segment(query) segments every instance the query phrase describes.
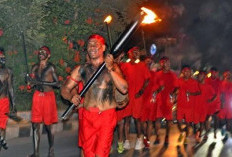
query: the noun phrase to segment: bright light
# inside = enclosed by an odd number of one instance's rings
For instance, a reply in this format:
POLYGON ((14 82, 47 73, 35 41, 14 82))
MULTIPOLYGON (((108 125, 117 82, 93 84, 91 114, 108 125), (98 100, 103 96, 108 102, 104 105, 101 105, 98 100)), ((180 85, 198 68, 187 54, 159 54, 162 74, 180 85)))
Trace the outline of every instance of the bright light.
POLYGON ((153 55, 156 53, 157 49, 156 45, 154 44, 152 44, 150 48, 150 54, 153 55))
POLYGON ((192 75, 195 76, 199 74, 199 71, 194 71, 196 72, 192 75))
MULTIPOLYGON (((134 63, 139 63, 141 61, 138 59, 136 59, 134 63)), ((125 61, 128 63, 132 60, 129 58, 125 61)))
POLYGON ((142 7, 141 10, 142 10, 141 14, 143 15, 145 12, 146 16, 145 14, 143 21, 141 22, 144 24, 148 24, 153 23, 158 21, 162 21, 163 20, 159 19, 157 15, 152 11, 144 7, 142 7))
POLYGON ((140 61, 141 60, 137 59, 136 58, 135 63, 139 63, 140 61))
POLYGON ((208 72, 207 77, 210 78, 212 74, 210 72, 209 74, 208 72))
POLYGON ((109 15, 105 18, 104 22, 108 24, 112 21, 112 17, 113 16, 109 15))
POLYGON ((132 59, 127 59, 126 61, 128 64, 131 60, 132 59))

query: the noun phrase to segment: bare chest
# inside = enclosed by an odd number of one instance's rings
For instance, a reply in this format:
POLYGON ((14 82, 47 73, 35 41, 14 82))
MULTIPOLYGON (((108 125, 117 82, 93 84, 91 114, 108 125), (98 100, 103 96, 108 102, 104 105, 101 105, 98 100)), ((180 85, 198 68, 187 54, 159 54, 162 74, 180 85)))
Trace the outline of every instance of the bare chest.
POLYGON ((0 71, 0 79, 1 83, 6 82, 8 80, 9 76, 8 72, 6 71, 8 70, 2 69, 0 71))
POLYGON ((50 70, 49 66, 43 67, 38 66, 35 70, 35 76, 37 80, 46 80, 46 78, 48 78, 52 75, 51 72, 51 68, 50 70))

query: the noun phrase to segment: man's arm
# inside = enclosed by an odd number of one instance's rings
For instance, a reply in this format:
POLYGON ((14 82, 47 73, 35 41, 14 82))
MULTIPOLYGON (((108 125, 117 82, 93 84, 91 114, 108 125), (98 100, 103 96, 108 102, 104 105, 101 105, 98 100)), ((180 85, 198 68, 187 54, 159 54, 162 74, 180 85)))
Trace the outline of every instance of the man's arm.
POLYGON ((26 82, 29 87, 30 85, 30 88, 35 86, 37 83, 36 79, 35 78, 35 71, 37 67, 38 69, 38 65, 36 64, 34 65, 33 66, 31 70, 31 73, 26 75, 26 82))
POLYGON ((179 87, 175 87, 174 90, 169 94, 173 96, 173 95, 177 95, 178 91, 179 91, 179 87))
POLYGON ((115 63, 114 62, 113 56, 110 54, 108 54, 105 59, 106 67, 111 76, 113 80, 114 84, 119 91, 123 94, 126 94, 128 89, 128 85, 126 81, 123 76, 121 71, 117 64, 115 63))
POLYGON ((28 79, 27 77, 27 80, 30 84, 32 86, 38 85, 42 85, 51 86, 59 88, 60 87, 60 83, 59 83, 55 68, 54 64, 53 66, 52 64, 50 67, 51 73, 52 71, 53 82, 41 81, 35 79, 35 67, 32 68, 32 72, 31 75, 27 75, 28 79))
POLYGON ((208 100, 209 103, 213 102, 216 98, 218 96, 216 95, 217 94, 213 95, 211 99, 208 100))
POLYGON ((142 87, 139 91, 135 96, 137 98, 141 96, 144 92, 144 91, 147 86, 149 82, 149 79, 146 79, 144 82, 142 87))
POLYGON ((80 68, 81 70, 80 66, 79 66, 75 68, 72 72, 69 79, 68 78, 62 86, 61 89, 61 96, 65 99, 76 105, 78 105, 80 102, 81 97, 77 94, 73 94, 72 90, 78 85, 77 82, 76 81, 80 81, 81 81, 81 77, 80 68), (73 80, 77 80, 75 81, 73 80))
POLYGON ((11 70, 9 68, 8 73, 9 73, 8 82, 8 86, 9 96, 11 104, 11 110, 10 108, 11 112, 16 113, 17 111, 15 105, 15 100, 13 86, 13 74, 11 70))

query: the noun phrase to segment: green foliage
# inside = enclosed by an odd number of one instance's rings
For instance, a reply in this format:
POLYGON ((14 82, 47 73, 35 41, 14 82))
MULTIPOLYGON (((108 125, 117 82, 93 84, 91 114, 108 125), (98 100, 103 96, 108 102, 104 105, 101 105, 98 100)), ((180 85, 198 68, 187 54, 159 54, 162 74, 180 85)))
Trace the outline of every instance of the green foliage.
MULTIPOLYGON (((84 42, 90 34, 97 33, 102 35, 107 38, 106 27, 103 21, 106 16, 110 14, 114 17, 112 23, 110 25, 113 43, 115 41, 133 16, 137 11, 142 0, 137 0, 133 1, 129 0, 60 0, 28 0, 24 1, 20 0, 0 0, 0 7, 1 12, 0 19, 0 28, 3 32, 3 35, 0 35, 0 46, 4 47, 6 51, 7 61, 8 66, 12 68, 14 73, 14 84, 16 96, 16 103, 20 111, 30 109, 32 95, 33 91, 28 91, 25 86, 24 78, 26 70, 25 61, 22 42, 21 31, 25 34, 28 62, 30 67, 37 62, 37 49, 44 45, 48 46, 52 52, 50 61, 55 65, 61 82, 75 65, 84 63, 86 54, 84 42)), ((60 100, 59 91, 56 91, 59 105, 61 104, 60 100)))

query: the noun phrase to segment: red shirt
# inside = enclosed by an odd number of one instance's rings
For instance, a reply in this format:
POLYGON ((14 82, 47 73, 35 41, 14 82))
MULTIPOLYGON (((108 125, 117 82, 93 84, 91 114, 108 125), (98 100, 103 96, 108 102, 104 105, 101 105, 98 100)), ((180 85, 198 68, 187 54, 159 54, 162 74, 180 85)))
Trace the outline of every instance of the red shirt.
POLYGON ((221 89, 222 81, 219 79, 218 78, 214 79, 213 80, 210 76, 210 78, 208 78, 205 80, 205 84, 206 83, 212 86, 215 92, 217 97, 215 99, 212 103, 213 103, 217 106, 220 107, 221 102, 220 98, 221 94, 221 89))
MULTIPOLYGON (((164 88, 158 95, 160 98, 161 96, 162 104, 169 102, 170 101, 166 101, 170 99, 169 95, 171 94, 178 85, 178 79, 175 73, 171 71, 167 72, 159 71, 158 73, 157 71, 157 75, 158 85, 160 86, 164 86, 164 88)), ((159 101, 159 98, 158 99, 159 101)))
POLYGON ((198 103, 202 105, 206 105, 209 104, 208 100, 212 99, 215 94, 215 91, 212 86, 206 83, 199 83, 199 86, 201 93, 200 95, 196 96, 197 102, 198 103))
POLYGON ((210 77, 211 78, 206 78, 205 83, 210 84, 214 89, 215 93, 220 93, 221 87, 221 83, 220 79, 216 78, 217 79, 213 79, 210 77))
MULTIPOLYGON (((151 98, 154 91, 155 91, 159 88, 157 76, 157 72, 151 71, 150 72, 150 76, 151 76, 147 87, 145 88, 144 93, 144 97, 149 98, 151 98)), ((149 100, 150 102, 150 99, 149 100)))
POLYGON ((178 82, 179 84, 179 90, 177 102, 178 106, 185 107, 189 107, 191 105, 192 107, 195 103, 195 97, 197 96, 189 96, 189 101, 187 101, 186 91, 187 93, 187 91, 191 93, 194 93, 200 91, 198 84, 199 83, 195 80, 191 78, 187 80, 183 79, 185 78, 180 78, 178 82))
POLYGON ((128 84, 128 91, 129 97, 134 96, 135 96, 135 94, 139 92, 139 91, 142 87, 145 81, 145 80, 150 78, 150 72, 145 63, 143 62, 136 63, 132 64, 131 62, 127 63, 121 63, 120 68, 121 66, 122 73, 123 73, 128 84))

